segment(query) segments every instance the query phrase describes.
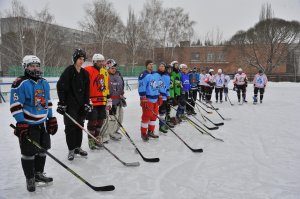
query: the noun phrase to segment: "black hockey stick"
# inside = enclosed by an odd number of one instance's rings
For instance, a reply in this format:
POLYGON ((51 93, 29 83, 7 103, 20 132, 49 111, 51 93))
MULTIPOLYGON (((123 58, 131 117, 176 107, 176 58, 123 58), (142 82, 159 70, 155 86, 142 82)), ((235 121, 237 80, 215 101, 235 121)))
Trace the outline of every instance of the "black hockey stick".
POLYGON ((224 118, 212 104, 210 104, 213 109, 213 111, 214 109, 216 113, 220 116, 222 120, 231 120, 231 118, 224 118))
POLYGON ((216 126, 221 126, 225 124, 223 122, 217 123, 215 123, 207 117, 205 116, 204 116, 207 120, 216 126))
MULTIPOLYGON (((196 116, 192 115, 195 119, 205 126, 206 128, 210 130, 214 130, 218 129, 218 126, 213 127, 209 127, 201 121, 196 118, 196 116)), ((176 111, 175 107, 172 106, 170 107, 176 111)), ((186 118, 190 119, 187 117, 186 117, 186 118)), ((203 117, 205 117, 204 115, 203 117)), ((205 121, 205 118, 204 119, 205 121)))
POLYGON ((186 118, 191 125, 197 130, 201 133, 204 134, 204 133, 210 136, 216 140, 223 142, 224 142, 224 140, 219 138, 217 138, 210 133, 208 132, 192 120, 190 118, 186 117, 186 118))
POLYGON ((129 138, 128 139, 135 148, 136 150, 140 155, 145 162, 158 162, 161 160, 158 158, 147 158, 143 156, 143 155, 138 148, 129 135, 126 130, 123 126, 119 121, 115 115, 113 115, 119 126, 120 126, 121 130, 125 135, 125 137, 129 138))
MULTIPOLYGON (((195 102, 195 104, 207 113, 210 114, 214 113, 210 111, 208 111, 199 104, 200 103, 195 102)), ((197 101, 199 101, 198 98, 197 101)))
POLYGON ((196 117, 197 116, 192 115, 193 117, 194 118, 199 122, 205 127, 209 130, 216 130, 220 127, 217 126, 211 127, 208 126, 203 122, 196 117))
POLYGON ((147 109, 154 115, 165 125, 169 127, 169 131, 170 129, 172 133, 173 132, 175 136, 181 140, 191 151, 196 152, 203 152, 203 149, 194 149, 189 146, 175 131, 171 128, 170 127, 168 124, 155 113, 153 112, 155 111, 151 110, 146 104, 146 109, 147 109))
MULTIPOLYGON (((103 144, 103 148, 106 150, 114 157, 125 166, 140 166, 140 163, 138 162, 127 163, 123 161, 116 155, 105 146, 103 144)), ((99 142, 99 140, 90 133, 83 127, 73 118, 67 113, 65 111, 65 115, 71 120, 80 128, 90 136, 96 141, 99 142)))
MULTIPOLYGON (((205 103, 199 100, 198 100, 200 103, 204 105, 208 108, 213 110, 217 109, 215 110, 220 110, 218 108, 214 108, 208 105, 206 105, 210 103, 205 103)), ((212 104, 210 104, 210 105, 211 105, 212 104)))
POLYGON ((235 106, 234 105, 231 101, 228 94, 227 93, 227 98, 231 106, 235 106))
MULTIPOLYGON (((97 187, 92 185, 83 178, 70 168, 63 163, 50 153, 39 145, 38 143, 33 140, 28 137, 30 136, 26 136, 26 140, 28 141, 36 147, 42 152, 45 153, 55 161, 80 180, 88 186, 95 191, 112 191, 116 188, 112 185, 103 186, 97 187)), ((9 125, 14 129, 17 128, 12 124, 9 125)))

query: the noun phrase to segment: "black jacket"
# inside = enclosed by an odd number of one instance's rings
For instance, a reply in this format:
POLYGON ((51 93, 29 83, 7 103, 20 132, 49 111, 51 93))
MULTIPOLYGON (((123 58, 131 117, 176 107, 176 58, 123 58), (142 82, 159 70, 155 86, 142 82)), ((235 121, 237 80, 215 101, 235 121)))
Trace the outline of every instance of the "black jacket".
POLYGON ((64 71, 61 75, 57 83, 57 91, 59 100, 61 104, 67 105, 68 109, 75 109, 79 110, 84 104, 89 104, 89 75, 87 71, 82 68, 81 69, 79 73, 77 71, 74 65, 69 65, 64 71))

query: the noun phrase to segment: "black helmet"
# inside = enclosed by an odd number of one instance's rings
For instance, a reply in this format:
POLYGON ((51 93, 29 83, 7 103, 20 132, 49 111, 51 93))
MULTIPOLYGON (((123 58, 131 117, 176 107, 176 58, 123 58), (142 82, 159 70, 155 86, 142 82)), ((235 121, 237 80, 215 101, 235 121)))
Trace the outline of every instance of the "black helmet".
POLYGON ((259 73, 263 73, 263 71, 261 69, 257 72, 259 73))
POLYGON ((73 63, 75 64, 78 58, 83 57, 84 57, 84 61, 87 59, 86 54, 86 53, 83 49, 77 48, 79 49, 75 49, 75 50, 72 57, 73 59, 73 63))

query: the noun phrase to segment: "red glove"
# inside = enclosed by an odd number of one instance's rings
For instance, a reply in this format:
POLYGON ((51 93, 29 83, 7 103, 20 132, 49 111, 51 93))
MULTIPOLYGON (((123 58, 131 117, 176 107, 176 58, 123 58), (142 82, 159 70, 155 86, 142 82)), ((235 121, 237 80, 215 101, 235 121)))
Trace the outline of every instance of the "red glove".
POLYGON ((46 127, 47 133, 52 135, 56 134, 57 130, 58 130, 58 126, 56 117, 51 117, 53 118, 49 118, 46 122, 46 127))
POLYGON ((14 132, 14 134, 18 137, 19 137, 20 140, 23 140, 27 135, 29 131, 29 124, 27 123, 21 122, 17 122, 16 124, 16 128, 14 132))
POLYGON ((158 98, 158 106, 161 106, 163 103, 163 98, 161 94, 158 98))
POLYGON ((146 107, 147 106, 148 98, 145 96, 144 96, 140 98, 140 106, 142 107, 146 107))

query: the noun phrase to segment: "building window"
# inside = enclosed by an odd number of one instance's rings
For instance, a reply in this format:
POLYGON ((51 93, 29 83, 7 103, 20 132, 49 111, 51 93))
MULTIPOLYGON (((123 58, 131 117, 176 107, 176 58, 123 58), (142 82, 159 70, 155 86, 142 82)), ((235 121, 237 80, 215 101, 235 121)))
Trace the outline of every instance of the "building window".
POLYGON ((217 61, 221 61, 219 62, 224 61, 225 61, 225 57, 223 52, 219 53, 218 53, 217 57, 217 61))
POLYGON ((200 53, 198 52, 192 52, 191 55, 191 60, 195 60, 199 61, 200 59, 200 53))
POLYGON ((207 60, 208 62, 212 62, 213 60, 213 55, 215 54, 211 53, 208 53, 207 56, 207 60))

